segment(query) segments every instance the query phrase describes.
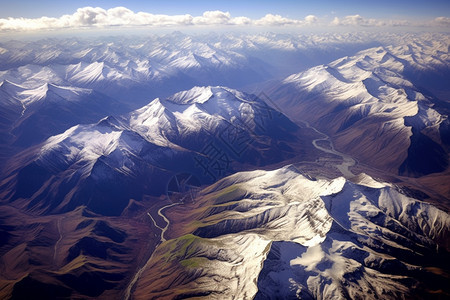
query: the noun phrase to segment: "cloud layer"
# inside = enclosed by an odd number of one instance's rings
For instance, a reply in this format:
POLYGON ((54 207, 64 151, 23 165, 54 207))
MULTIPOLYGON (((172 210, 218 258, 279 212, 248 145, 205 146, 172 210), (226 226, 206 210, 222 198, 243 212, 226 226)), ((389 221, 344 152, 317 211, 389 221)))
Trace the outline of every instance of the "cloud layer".
POLYGON ((387 26, 391 27, 396 26, 411 26, 412 24, 405 20, 381 20, 369 18, 369 19, 363 17, 359 15, 352 15, 341 18, 335 17, 333 21, 332 20, 332 25, 343 26, 351 26, 374 27, 380 27, 387 26))
MULTIPOLYGON (((150 27, 187 26, 200 26, 223 25, 246 26, 252 25, 257 26, 295 26, 299 27, 316 25, 317 26, 354 26, 371 27, 394 26, 411 26, 410 22, 406 21, 386 21, 375 19, 368 19, 364 18, 359 15, 348 16, 341 18, 336 17, 332 22, 327 22, 318 18, 313 15, 309 15, 302 19, 292 19, 273 14, 269 14, 259 19, 251 19, 244 16, 232 17, 229 12, 217 11, 206 11, 200 16, 193 16, 188 14, 182 15, 170 15, 154 14, 143 12, 136 13, 125 7, 117 7, 105 10, 99 7, 84 7, 78 9, 74 14, 68 15, 64 15, 58 18, 54 18, 44 17, 32 19, 26 18, 7 18, 0 19, 0 31, 19 31, 48 30, 70 28, 88 28, 145 26, 150 27)), ((445 26, 449 24, 449 18, 444 17, 440 17, 427 23, 428 26, 445 26)))
POLYGON ((0 30, 5 31, 20 31, 69 28, 98 27, 121 26, 152 26, 156 27, 173 26, 217 25, 256 25, 269 26, 300 25, 307 25, 315 22, 317 18, 313 16, 308 16, 303 20, 295 20, 281 17, 280 15, 275 15, 269 14, 259 20, 255 20, 245 17, 231 17, 230 12, 214 11, 206 11, 200 16, 192 16, 188 14, 182 15, 165 15, 142 12, 135 13, 129 9, 124 7, 117 7, 106 10, 99 7, 85 7, 78 9, 73 15, 64 15, 59 18, 55 18, 43 17, 34 19, 18 18, 14 18, 0 19, 0 30))

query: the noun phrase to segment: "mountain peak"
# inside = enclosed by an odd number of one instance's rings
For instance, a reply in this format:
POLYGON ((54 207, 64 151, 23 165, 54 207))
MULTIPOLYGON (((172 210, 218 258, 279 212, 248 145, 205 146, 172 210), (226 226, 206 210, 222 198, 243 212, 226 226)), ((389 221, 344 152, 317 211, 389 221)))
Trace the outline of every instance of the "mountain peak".
POLYGON ((95 125, 107 127, 109 128, 121 130, 122 124, 116 117, 112 116, 108 116, 103 118, 95 125))
POLYGON ((198 104, 203 104, 207 102, 212 98, 221 99, 236 99, 242 100, 242 98, 245 98, 244 94, 236 90, 221 86, 205 86, 201 87, 197 86, 189 90, 179 92, 165 99, 173 103, 180 104, 189 105, 197 103, 198 104))
POLYGON ((40 100, 45 99, 49 99, 55 101, 60 101, 62 98, 65 101, 78 101, 80 98, 80 94, 84 94, 92 92, 88 89, 60 86, 50 83, 46 83, 36 88, 32 89, 28 89, 20 92, 21 100, 27 105, 40 100))
POLYGON ((211 87, 200 87, 196 86, 189 90, 179 92, 165 99, 168 100, 173 103, 180 104, 185 104, 204 103, 208 101, 212 96, 213 95, 211 89, 211 87))

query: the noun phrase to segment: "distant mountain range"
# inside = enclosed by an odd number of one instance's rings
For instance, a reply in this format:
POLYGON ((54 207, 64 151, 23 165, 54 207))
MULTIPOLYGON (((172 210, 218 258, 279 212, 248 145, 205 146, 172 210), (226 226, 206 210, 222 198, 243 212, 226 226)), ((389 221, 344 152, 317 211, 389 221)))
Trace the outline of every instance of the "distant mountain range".
POLYGON ((134 37, 72 38, 0 42, 0 299, 118 298, 131 299, 237 298, 242 299, 304 298, 309 299, 349 298, 386 299, 411 298, 448 298, 450 207, 450 128, 449 113, 450 37, 445 34, 392 34, 370 33, 338 34, 224 34, 190 35, 178 33, 134 37))
MULTIPOLYGON (((212 85, 220 85, 238 88, 294 73, 357 51, 395 41, 400 42, 398 36, 351 34, 318 35, 253 34, 226 34, 188 35, 178 32, 170 34, 128 37, 90 38, 45 39, 31 42, 19 41, 0 42, 0 80, 7 80, 32 89, 46 83, 94 89, 107 95, 125 101, 134 109, 143 105, 153 98, 167 96, 178 91, 190 88, 195 85, 205 86, 212 85)), ((426 38, 433 39, 434 35, 426 38)))

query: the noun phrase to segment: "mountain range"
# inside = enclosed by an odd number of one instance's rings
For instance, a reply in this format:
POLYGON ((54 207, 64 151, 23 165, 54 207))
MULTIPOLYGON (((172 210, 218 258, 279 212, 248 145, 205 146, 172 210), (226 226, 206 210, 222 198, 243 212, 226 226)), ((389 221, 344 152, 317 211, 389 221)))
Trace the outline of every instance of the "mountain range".
POLYGON ((293 120, 298 122, 307 121, 313 126, 331 136, 337 149, 352 156, 361 164, 368 165, 387 174, 394 174, 412 177, 420 177, 437 173, 448 174, 449 158, 449 104, 429 91, 434 88, 426 82, 418 83, 418 78, 424 74, 435 76, 442 70, 440 82, 436 82, 435 86, 443 85, 449 64, 448 55, 448 42, 437 42, 430 44, 417 42, 406 46, 372 48, 360 52, 353 56, 340 59, 325 65, 321 65, 300 73, 291 75, 272 87, 268 95, 273 99, 277 99, 276 106, 293 120))
POLYGON ((449 36, 445 34, 383 34, 379 33, 329 34, 219 34, 191 35, 175 32, 170 34, 129 37, 71 38, 0 42, 0 298, 11 299, 111 298, 152 299, 218 298, 223 299, 360 299, 440 299, 450 297, 449 288, 450 171, 449 36))
POLYGON ((167 182, 177 173, 188 172, 196 176, 204 185, 245 167, 260 167, 300 158, 311 145, 309 137, 313 135, 311 130, 300 128, 283 115, 271 108, 256 96, 221 87, 195 87, 190 90, 177 93, 165 99, 155 99, 145 106, 122 117, 106 117, 93 124, 75 126, 58 135, 51 137, 38 146, 17 155, 6 166, 6 180, 2 183, 3 199, 9 202, 25 203, 26 208, 50 213, 70 211, 81 205, 85 205, 96 213, 117 215, 122 213, 130 198, 139 199, 143 194, 160 195, 165 192, 167 182))

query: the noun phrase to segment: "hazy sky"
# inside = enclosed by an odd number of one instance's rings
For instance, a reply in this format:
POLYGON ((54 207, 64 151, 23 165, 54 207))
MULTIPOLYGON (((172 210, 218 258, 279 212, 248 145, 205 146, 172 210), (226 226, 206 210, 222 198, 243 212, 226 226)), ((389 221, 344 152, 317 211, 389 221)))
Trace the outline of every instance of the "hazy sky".
POLYGON ((341 16, 358 14, 365 17, 376 18, 409 17, 429 17, 450 16, 450 0, 373 0, 369 1, 361 0, 318 0, 314 1, 296 0, 280 0, 276 1, 262 0, 255 1, 243 0, 220 0, 216 1, 210 0, 168 0, 164 1, 146 0, 44 0, 0 0, 0 18, 15 17, 35 18, 44 16, 53 17, 58 17, 64 14, 71 14, 78 8, 87 6, 100 7, 106 9, 120 6, 124 6, 135 12, 141 11, 158 14, 184 14, 199 15, 208 10, 215 10, 228 11, 234 16, 242 15, 252 18, 261 17, 269 13, 274 14, 280 14, 285 17, 296 18, 301 18, 311 14, 321 16, 334 14, 341 16))
POLYGON ((238 0, 208 0, 168 0, 164 1, 146 0, 33 0, 0 0, 0 32, 29 31, 44 29, 117 26, 163 26, 222 25, 293 26, 342 26, 385 27, 414 26, 439 27, 448 30, 450 26, 450 0, 374 0, 370 1, 360 0, 320 0, 312 1, 296 0, 260 1, 238 0))

